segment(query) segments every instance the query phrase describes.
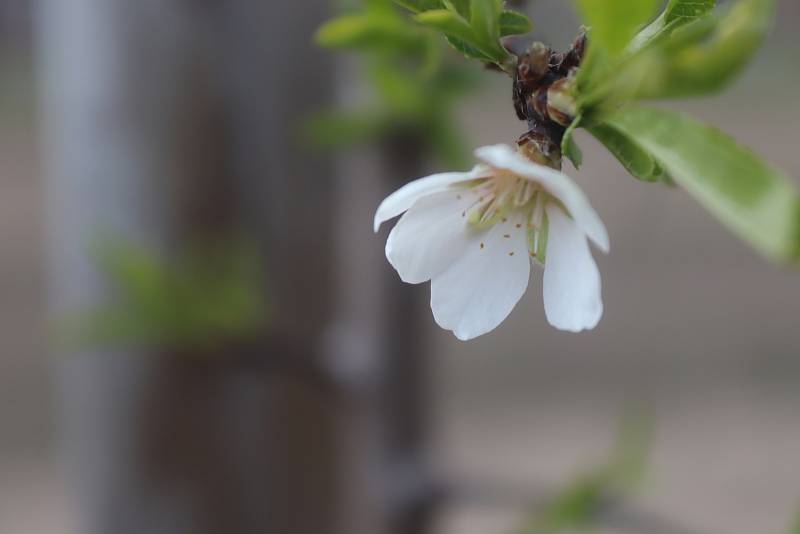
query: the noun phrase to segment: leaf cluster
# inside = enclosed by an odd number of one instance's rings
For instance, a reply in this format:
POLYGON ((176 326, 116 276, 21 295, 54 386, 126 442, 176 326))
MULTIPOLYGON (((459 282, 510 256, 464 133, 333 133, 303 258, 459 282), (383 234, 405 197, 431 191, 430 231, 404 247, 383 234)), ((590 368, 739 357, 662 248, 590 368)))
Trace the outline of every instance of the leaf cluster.
MULTIPOLYGON (((473 13, 470 0, 446 1, 419 1, 365 0, 360 8, 353 9, 325 23, 317 32, 316 39, 320 46, 357 53, 362 58, 361 67, 370 94, 359 102, 357 108, 320 113, 308 122, 307 129, 313 139, 321 146, 340 148, 359 143, 378 141, 396 136, 407 136, 422 140, 431 151, 449 165, 461 167, 469 163, 469 154, 457 128, 452 109, 457 100, 477 86, 477 79, 471 71, 449 59, 446 54, 448 46, 431 24, 420 24, 415 19, 450 13, 473 13)), ((480 25, 477 16, 481 11, 480 6, 476 11, 474 37, 463 34, 465 46, 475 46, 477 36, 490 34, 496 30, 494 25, 480 25)), ((504 33, 514 31, 512 25, 524 31, 527 27, 520 27, 520 19, 504 14, 504 33)), ((451 43, 458 41, 454 36, 447 36, 451 43)), ((500 49, 493 48, 499 59, 500 49)))
POLYGON ((718 130, 677 112, 645 107, 642 102, 713 94, 728 86, 750 61, 770 27, 775 7, 775 0, 738 0, 724 9, 715 9, 715 0, 670 0, 660 15, 655 12, 661 3, 656 0, 575 0, 580 12, 590 27, 590 39, 586 58, 577 78, 577 118, 564 136, 562 151, 579 167, 582 157, 572 135, 576 128, 584 128, 604 145, 634 177, 644 181, 676 183, 687 191, 731 230, 769 258, 792 261, 800 260, 800 196, 786 176, 766 163, 757 155, 718 130))
MULTIPOLYGON (((722 132, 679 113, 646 107, 647 102, 715 94, 735 80, 752 58, 772 24, 776 0, 734 0, 721 9, 712 0, 636 0, 573 0, 589 30, 588 49, 574 81, 575 119, 564 133, 561 150, 577 166, 582 165, 582 154, 573 136, 576 129, 583 128, 602 143, 632 176, 640 180, 679 185, 735 233, 770 259, 795 262, 800 260, 800 195, 786 176, 722 132)), ((517 59, 504 48, 502 37, 530 32, 532 25, 524 15, 505 9, 502 0, 394 0, 412 15, 410 19, 393 10, 389 0, 366 0, 366 10, 333 21, 321 29, 318 38, 324 45, 365 51, 373 60, 367 73, 383 105, 358 115, 333 115, 316 122, 317 137, 342 143, 382 135, 405 126, 430 142, 449 162, 457 163, 460 143, 449 113, 449 104, 467 79, 441 57, 436 33, 441 33, 453 47, 467 57, 496 66, 514 75, 517 59), (408 70, 409 58, 416 68, 408 70)))
POLYGON ((503 0, 395 0, 415 14, 415 20, 425 26, 441 31, 452 46, 467 57, 494 64, 505 69, 513 69, 513 59, 501 42, 502 37, 529 33, 532 28, 532 23, 524 14, 504 9, 503 0))

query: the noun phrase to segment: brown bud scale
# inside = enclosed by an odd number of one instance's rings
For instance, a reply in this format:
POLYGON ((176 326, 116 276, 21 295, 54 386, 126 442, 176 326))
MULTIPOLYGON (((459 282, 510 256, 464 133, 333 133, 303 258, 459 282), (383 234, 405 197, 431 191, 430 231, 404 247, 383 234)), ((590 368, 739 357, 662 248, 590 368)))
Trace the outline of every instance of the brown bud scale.
POLYGON ((513 85, 513 102, 518 118, 528 123, 528 132, 519 139, 519 146, 535 161, 560 168, 561 162, 560 144, 566 129, 574 119, 574 99, 572 95, 574 77, 583 59, 586 46, 586 34, 583 28, 569 50, 565 53, 555 51, 541 43, 533 42, 524 53, 518 54, 517 67, 513 85))

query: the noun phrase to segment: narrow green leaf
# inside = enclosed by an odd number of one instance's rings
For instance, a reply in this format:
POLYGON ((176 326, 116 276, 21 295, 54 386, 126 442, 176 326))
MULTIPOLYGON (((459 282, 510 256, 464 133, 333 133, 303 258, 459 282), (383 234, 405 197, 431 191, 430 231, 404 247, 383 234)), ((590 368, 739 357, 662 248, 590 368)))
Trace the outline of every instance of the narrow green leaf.
POLYGON ((498 0, 477 0, 471 8, 471 25, 475 31, 479 36, 488 40, 495 40, 499 38, 499 17, 502 10, 502 2, 498 0))
POLYGON ((631 175, 638 179, 649 182, 654 182, 658 181, 663 172, 660 166, 652 156, 633 142, 627 135, 603 124, 590 126, 587 130, 612 153, 631 175))
POLYGON ((415 16, 415 20, 424 25, 438 30, 444 33, 448 41, 455 48, 466 56, 484 61, 499 62, 504 58, 498 55, 497 50, 493 50, 477 36, 474 30, 465 19, 453 11, 445 9, 428 11, 415 16))
POLYGON ((695 96, 719 91, 733 81, 752 58, 771 25, 776 0, 740 0, 727 10, 715 15, 703 17, 672 31, 670 35, 651 42, 610 71, 583 85, 582 109, 586 112, 597 106, 612 107, 626 101, 646 99, 659 99, 695 96))
POLYGON ((500 30, 500 35, 504 37, 512 35, 519 35, 528 33, 533 29, 533 25, 529 18, 523 14, 517 12, 506 10, 501 13, 499 18, 500 30))
POLYGON ((470 59, 476 59, 481 61, 490 62, 494 60, 491 57, 463 40, 451 35, 445 35, 447 41, 454 49, 470 59))
POLYGON ((488 53, 495 61, 502 62, 508 55, 500 42, 500 14, 502 10, 502 0, 476 0, 471 7, 471 19, 470 24, 474 32, 475 38, 475 46, 481 49, 484 53, 488 53))
POLYGON ((662 52, 657 50, 642 59, 642 65, 649 67, 636 94, 636 98, 669 98, 690 96, 718 91, 730 83, 743 69, 752 58, 770 27, 773 19, 775 4, 774 0, 741 0, 716 19, 717 23, 711 28, 700 20, 674 32, 671 41, 662 52))
POLYGON ((671 176, 674 180, 733 231, 766 256, 778 260, 797 260, 800 256, 800 198, 796 189, 782 173, 768 166, 762 159, 718 130, 702 124, 682 114, 665 110, 629 107, 601 118, 604 124, 622 134, 653 156, 671 176))
POLYGON ((664 12, 652 23, 643 30, 634 38, 628 50, 636 51, 656 39, 682 26, 700 18, 710 13, 716 5, 716 0, 670 0, 664 12))
POLYGON ((701 17, 713 10, 717 0, 670 0, 664 12, 666 24, 677 20, 690 21, 701 17))
POLYGON ((567 129, 564 134, 561 147, 563 155, 567 157, 572 162, 577 170, 581 167, 583 160, 583 155, 573 136, 574 132, 580 125, 582 120, 582 116, 578 116, 567 129))
POLYGON ((444 5, 455 11, 467 20, 471 20, 471 0, 443 0, 444 5))
POLYGON ((409 50, 421 50, 422 44, 419 30, 405 23, 400 18, 374 13, 359 13, 361 14, 346 15, 335 18, 327 22, 318 29, 315 38, 319 45, 330 48, 368 49, 409 50))
POLYGON ((415 20, 421 24, 438 30, 448 35, 463 41, 477 48, 476 37, 472 28, 461 16, 454 12, 446 9, 439 9, 425 12, 415 16, 415 20))
POLYGON ((775 9, 775 0, 742 0, 721 16, 715 32, 704 42, 693 47, 684 49, 675 55, 669 75, 675 77, 667 91, 675 95, 704 93, 721 89, 731 81, 750 61, 772 25, 775 9))
POLYGON ((585 95, 592 94, 595 87, 614 78, 618 69, 617 64, 624 55, 626 48, 639 30, 651 20, 662 0, 574 0, 589 29, 589 38, 587 52, 576 81, 580 92, 585 95))
POLYGON ((398 4, 406 8, 415 13, 421 13, 426 11, 438 9, 442 8, 442 4, 441 0, 393 0, 398 4))
POLYGON ((612 58, 620 55, 637 32, 652 19, 661 2, 660 0, 575 0, 579 10, 586 24, 590 27, 591 35, 590 48, 599 47, 605 49, 612 58))

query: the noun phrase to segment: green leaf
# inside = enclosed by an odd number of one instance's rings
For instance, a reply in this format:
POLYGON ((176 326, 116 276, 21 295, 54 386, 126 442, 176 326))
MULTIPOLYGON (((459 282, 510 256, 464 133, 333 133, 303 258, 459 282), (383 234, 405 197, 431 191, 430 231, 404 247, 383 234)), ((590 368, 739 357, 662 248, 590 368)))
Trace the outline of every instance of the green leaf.
POLYGON ((583 92, 581 106, 585 113, 595 106, 615 106, 622 102, 635 100, 675 98, 701 95, 719 91, 736 78, 750 60, 761 43, 771 24, 775 6, 775 0, 741 0, 727 10, 715 15, 703 17, 672 31, 667 37, 652 41, 604 76, 595 76, 594 84, 585 83, 581 88, 583 92))
POLYGON ((503 57, 498 56, 498 52, 481 41, 470 24, 458 14, 450 10, 442 9, 429 11, 415 16, 415 20, 424 25, 438 30, 444 33, 451 45, 466 56, 484 61, 502 61, 503 57))
POLYGON ((574 140, 574 132, 580 125, 582 120, 582 116, 578 116, 567 129, 564 134, 561 148, 563 155, 567 157, 572 162, 577 170, 581 167, 583 160, 582 152, 574 140))
POLYGON ((576 81, 581 94, 589 95, 593 93, 592 89, 601 83, 613 80, 618 69, 617 64, 624 55, 625 50, 638 31, 653 17, 662 0, 574 0, 586 23, 590 27, 587 52, 576 81))
POLYGON ((590 133, 604 145, 635 178, 649 182, 657 182, 663 175, 663 170, 656 160, 649 153, 638 146, 625 134, 603 124, 587 127, 590 133))
POLYGON ((716 5, 716 0, 671 0, 661 16, 639 33, 634 39, 630 47, 631 52, 637 50, 661 36, 710 13, 716 5))
POLYGON ((446 39, 451 46, 466 57, 470 59, 476 59, 482 61, 489 62, 493 61, 491 57, 472 46, 463 40, 451 35, 445 35, 446 39))
POLYGON ((449 8, 453 10, 459 14, 467 20, 470 20, 471 16, 471 0, 443 0, 444 5, 449 8))
MULTIPOLYGON (((772 23, 775 6, 774 0, 741 0, 718 18, 713 32, 707 33, 700 20, 673 33, 672 41, 665 54, 666 62, 660 73, 660 82, 645 84, 641 92, 641 98, 681 97, 718 91, 730 83, 749 62, 762 42, 772 23)), ((651 69, 653 76, 657 69, 651 69)))
POLYGON ((713 10, 717 0, 670 0, 664 12, 665 20, 667 24, 680 20, 688 22, 701 17, 713 10))
POLYGON ((381 13, 361 13, 341 16, 329 21, 319 28, 315 36, 317 43, 324 47, 369 50, 374 49, 414 51, 421 50, 423 44, 419 30, 405 23, 402 19, 381 13))
POLYGON ((471 25, 477 34, 488 41, 499 39, 499 17, 502 10, 502 1, 498 0, 477 0, 471 8, 471 25))
POLYGON ((590 48, 597 47, 601 48, 608 52, 612 58, 620 55, 636 33, 647 23, 651 20, 660 4, 661 0, 576 0, 578 8, 585 22, 590 28, 590 48))
POLYGON ((768 166, 762 159, 718 130, 702 124, 682 114, 665 110, 630 107, 602 117, 602 123, 625 136, 654 157, 675 181, 734 232, 767 257, 778 260, 797 260, 800 256, 800 198, 796 189, 782 173, 768 166))
POLYGON ((439 0, 393 0, 398 4, 410 10, 415 13, 421 13, 426 11, 438 9, 442 8, 442 2, 439 0))
POLYGON ((740 0, 727 11, 715 17, 697 20, 673 32, 672 37, 661 46, 656 47, 631 64, 627 71, 638 70, 636 87, 631 97, 641 99, 672 98, 705 94, 721 90, 733 80, 749 62, 760 45, 771 25, 775 6, 774 0, 740 0))
POLYGON ((438 9, 425 12, 415 16, 415 20, 421 24, 438 30, 444 33, 448 36, 454 37, 475 46, 476 37, 472 28, 463 17, 452 11, 445 9, 438 9))
POLYGON ((489 54, 498 64, 508 57, 508 53, 502 46, 500 42, 500 14, 502 10, 502 0, 477 0, 472 4, 471 11, 471 20, 470 24, 473 29, 476 41, 475 45, 484 52, 489 54))
POLYGON ((519 35, 528 33, 533 29, 533 25, 529 18, 523 14, 517 12, 506 10, 501 13, 499 18, 500 30, 500 35, 504 37, 512 35, 519 35))

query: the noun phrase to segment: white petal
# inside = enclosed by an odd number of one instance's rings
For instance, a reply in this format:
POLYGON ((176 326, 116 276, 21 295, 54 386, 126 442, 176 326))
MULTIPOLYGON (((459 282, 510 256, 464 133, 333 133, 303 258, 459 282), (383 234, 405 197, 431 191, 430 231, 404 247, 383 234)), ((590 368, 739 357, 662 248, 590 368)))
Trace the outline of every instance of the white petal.
POLYGON ((558 329, 574 332, 591 329, 597 325, 603 313, 600 273, 592 256, 584 233, 556 204, 549 204, 546 208, 549 224, 549 232, 543 286, 545 311, 549 323, 558 329))
POLYGON ((442 328, 453 331, 456 337, 462 340, 472 339, 493 330, 508 316, 527 288, 530 270, 524 215, 517 215, 485 231, 474 233, 464 254, 442 273, 433 278, 431 289, 431 307, 436 321, 442 328))
POLYGON ((390 234, 386 244, 386 257, 398 273, 403 281, 409 283, 421 283, 429 280, 443 271, 462 254, 473 238, 473 233, 468 222, 466 211, 475 201, 476 192, 460 188, 421 197, 401 218, 390 234))
POLYGON ((602 221, 582 191, 569 176, 557 170, 535 163, 517 152, 507 145, 496 145, 478 148, 475 152, 475 156, 493 167, 509 170, 518 175, 540 183, 547 191, 563 203, 574 220, 587 236, 604 252, 609 252, 609 239, 607 231, 602 221))
POLYGON ((410 182, 387 197, 379 206, 374 217, 374 231, 377 232, 382 223, 401 214, 406 211, 421 197, 444 190, 449 186, 455 183, 468 181, 488 175, 488 169, 480 164, 468 172, 456 172, 436 174, 410 182))

